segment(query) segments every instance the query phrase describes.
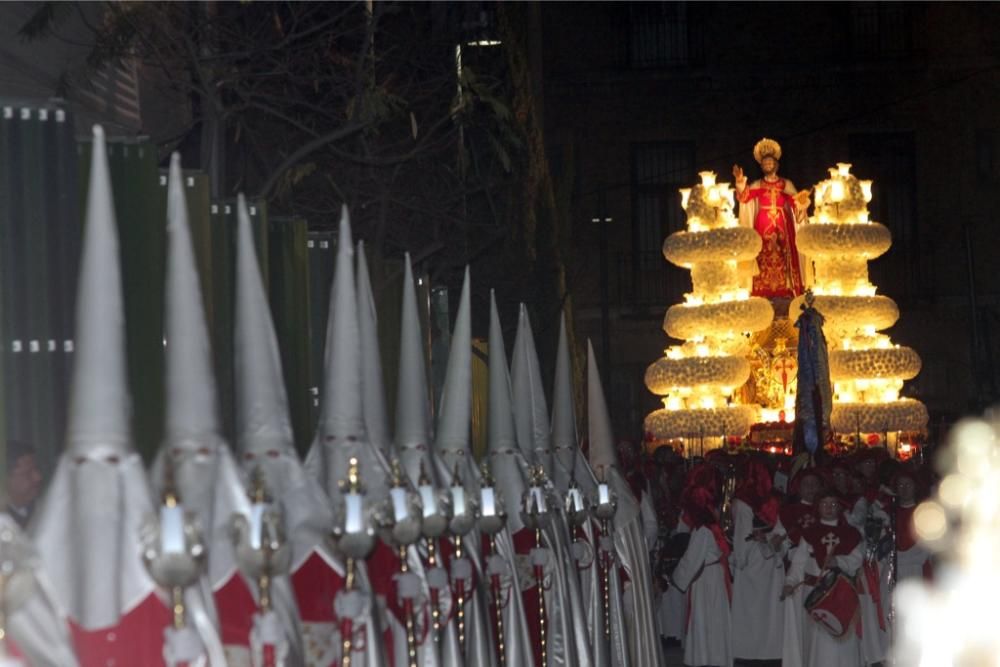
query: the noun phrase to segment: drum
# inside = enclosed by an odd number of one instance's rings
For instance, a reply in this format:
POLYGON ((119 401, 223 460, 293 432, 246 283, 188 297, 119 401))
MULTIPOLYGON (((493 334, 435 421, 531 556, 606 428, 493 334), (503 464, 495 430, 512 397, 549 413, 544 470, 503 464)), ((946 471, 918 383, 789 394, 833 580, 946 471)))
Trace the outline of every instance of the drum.
POLYGON ((859 604, 857 592, 852 580, 839 570, 835 569, 826 572, 805 600, 805 607, 810 617, 834 637, 841 637, 848 631, 858 612, 859 604))

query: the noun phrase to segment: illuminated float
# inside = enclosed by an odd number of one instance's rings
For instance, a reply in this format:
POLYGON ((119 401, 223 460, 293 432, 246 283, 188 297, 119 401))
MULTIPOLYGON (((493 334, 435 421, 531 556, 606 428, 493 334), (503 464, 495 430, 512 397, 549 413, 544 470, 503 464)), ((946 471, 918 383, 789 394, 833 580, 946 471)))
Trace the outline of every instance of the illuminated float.
POLYGON ((775 315, 768 299, 750 296, 744 267, 755 258, 761 247, 761 239, 754 229, 740 226, 733 212, 734 192, 728 183, 717 183, 714 172, 700 172, 701 184, 681 190, 682 205, 687 215, 687 230, 673 233, 664 241, 663 254, 667 260, 691 271, 693 288, 683 302, 668 309, 662 326, 668 335, 685 342, 667 348, 662 357, 647 368, 645 379, 648 390, 662 398, 663 408, 650 413, 644 421, 648 440, 659 443, 695 441, 701 451, 722 440, 718 436, 745 436, 758 417, 758 406, 740 402, 734 394, 750 377, 748 333, 767 329, 775 315))
MULTIPOLYGON (((868 204, 872 197, 872 182, 859 179, 849 172, 852 165, 841 163, 829 170, 829 178, 815 186, 813 217, 798 232, 798 248, 813 261, 815 269, 813 292, 816 296, 815 307, 824 317, 834 398, 831 426, 834 432, 844 434, 874 433, 886 436, 892 446, 898 432, 915 432, 924 429, 928 420, 927 410, 920 401, 899 397, 904 381, 914 378, 921 369, 921 359, 913 349, 895 344, 881 331, 892 326, 899 317, 898 307, 890 297, 876 294, 876 287, 869 281, 868 262, 884 254, 891 246, 891 234, 885 226, 869 220, 868 204)), ((800 297, 791 303, 790 312, 799 312, 800 297)))

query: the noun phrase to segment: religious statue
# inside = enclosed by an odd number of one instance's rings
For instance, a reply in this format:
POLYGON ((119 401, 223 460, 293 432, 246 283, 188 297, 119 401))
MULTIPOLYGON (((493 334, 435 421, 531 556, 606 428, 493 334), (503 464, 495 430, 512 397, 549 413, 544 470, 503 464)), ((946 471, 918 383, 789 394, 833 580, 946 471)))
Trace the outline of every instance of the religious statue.
POLYGON ((763 138, 754 147, 753 154, 763 173, 763 177, 748 184, 742 168, 734 164, 733 171, 737 199, 740 203, 739 218, 742 225, 753 227, 762 237, 762 248, 756 259, 756 267, 752 280, 752 295, 770 298, 793 298, 803 293, 804 287, 803 269, 806 265, 805 259, 799 255, 795 240, 796 226, 804 222, 809 204, 809 190, 798 192, 790 180, 779 177, 777 172, 781 153, 781 146, 773 139, 763 138))

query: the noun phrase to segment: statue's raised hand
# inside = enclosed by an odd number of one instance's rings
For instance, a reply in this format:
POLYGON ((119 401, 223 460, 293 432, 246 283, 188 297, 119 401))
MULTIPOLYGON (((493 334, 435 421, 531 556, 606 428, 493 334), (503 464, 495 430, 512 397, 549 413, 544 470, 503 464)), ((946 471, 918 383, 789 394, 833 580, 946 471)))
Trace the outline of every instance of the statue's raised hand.
POLYGON ((745 186, 747 180, 743 170, 739 165, 734 165, 732 171, 732 172, 737 189, 742 190, 745 186))

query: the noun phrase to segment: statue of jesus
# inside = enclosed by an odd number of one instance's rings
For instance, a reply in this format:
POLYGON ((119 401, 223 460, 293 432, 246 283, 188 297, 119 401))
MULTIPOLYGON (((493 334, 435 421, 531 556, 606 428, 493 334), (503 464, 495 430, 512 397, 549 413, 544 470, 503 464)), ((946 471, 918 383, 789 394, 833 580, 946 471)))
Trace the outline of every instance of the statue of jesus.
POLYGON ((756 269, 752 281, 752 295, 770 298, 793 298, 803 293, 804 283, 802 267, 806 266, 806 260, 798 254, 795 238, 796 226, 804 222, 809 204, 809 190, 798 192, 791 181, 779 177, 777 172, 781 153, 781 146, 773 139, 763 138, 754 147, 753 154, 763 173, 762 178, 748 184, 742 168, 734 164, 733 171, 737 199, 740 203, 739 210, 740 223, 754 228, 762 238, 762 248, 756 259, 756 269))

